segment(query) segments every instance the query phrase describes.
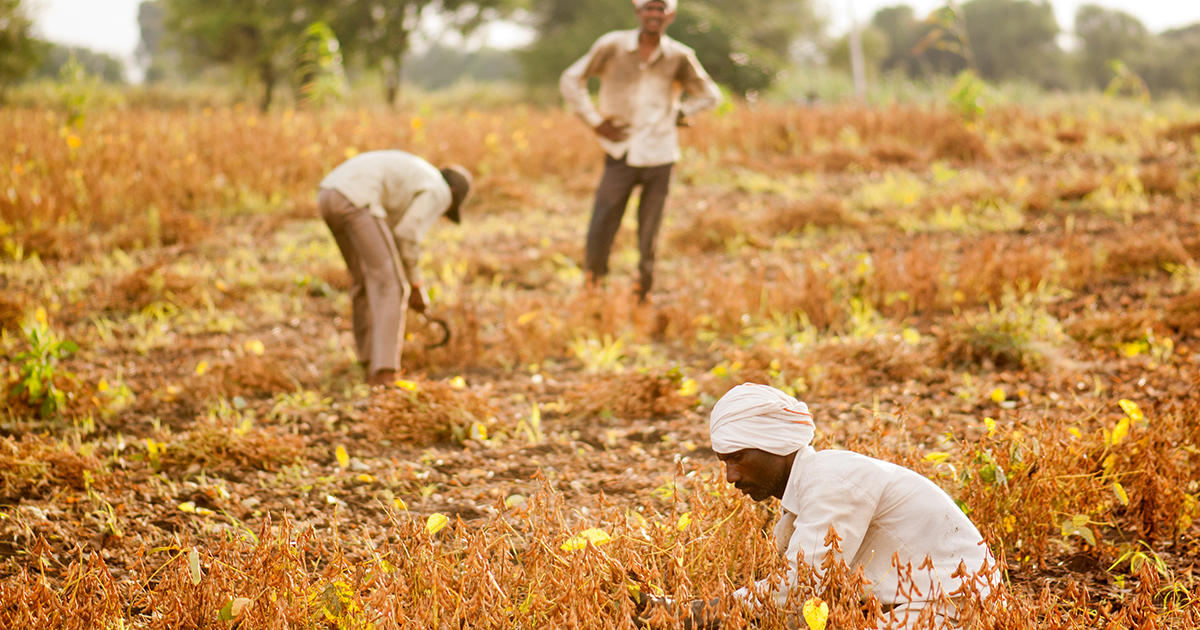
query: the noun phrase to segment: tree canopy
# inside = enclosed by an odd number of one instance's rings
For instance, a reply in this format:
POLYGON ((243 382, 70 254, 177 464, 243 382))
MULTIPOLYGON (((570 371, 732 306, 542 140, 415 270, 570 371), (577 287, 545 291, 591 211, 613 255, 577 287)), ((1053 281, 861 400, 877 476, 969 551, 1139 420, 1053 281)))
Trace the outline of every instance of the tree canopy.
POLYGON ((32 22, 21 0, 0 0, 0 91, 29 74, 37 64, 38 58, 37 40, 31 35, 32 22))

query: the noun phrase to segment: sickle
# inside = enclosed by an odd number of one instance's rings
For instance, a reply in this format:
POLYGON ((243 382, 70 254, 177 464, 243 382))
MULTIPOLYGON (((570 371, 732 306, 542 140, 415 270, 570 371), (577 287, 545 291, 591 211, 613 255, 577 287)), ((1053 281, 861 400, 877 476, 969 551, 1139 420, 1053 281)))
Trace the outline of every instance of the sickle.
POLYGON ((451 332, 447 322, 445 320, 428 315, 423 313, 426 320, 427 324, 434 324, 442 330, 441 339, 434 343, 425 344, 426 349, 434 349, 442 347, 448 344, 451 338, 451 332))

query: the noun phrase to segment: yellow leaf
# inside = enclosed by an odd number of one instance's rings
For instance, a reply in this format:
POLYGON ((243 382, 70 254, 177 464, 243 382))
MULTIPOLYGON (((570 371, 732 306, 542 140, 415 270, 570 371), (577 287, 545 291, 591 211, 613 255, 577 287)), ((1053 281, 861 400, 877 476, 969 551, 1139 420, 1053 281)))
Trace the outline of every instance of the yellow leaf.
POLYGON ((395 507, 398 509, 406 511, 408 510, 406 503, 400 498, 396 497, 393 500, 395 507))
POLYGON ((393 384, 397 387, 411 391, 417 391, 417 386, 415 382, 404 380, 398 380, 393 384))
POLYGON ((195 371, 197 375, 204 375, 208 369, 209 365, 206 361, 201 361, 197 366, 195 371))
POLYGON ((488 439, 488 432, 486 426, 478 422, 473 422, 471 429, 471 438, 479 441, 484 442, 488 439))
POLYGON ((597 528, 589 528, 584 530, 564 543, 561 548, 566 551, 576 551, 586 548, 589 542, 594 546, 600 546, 611 542, 612 538, 604 530, 597 528))
POLYGON ((694 396, 698 393, 699 389, 696 379, 686 378, 682 382, 679 391, 679 395, 687 397, 694 396))
POLYGON ((1119 404, 1133 422, 1139 422, 1144 420, 1144 415, 1136 403, 1127 399, 1119 399, 1119 404))
POLYGON ((461 376, 455 376, 450 382, 450 386, 454 389, 466 389, 466 384, 465 379, 461 376))
POLYGON ((265 347, 261 340, 253 339, 245 342, 244 347, 246 351, 258 356, 264 355, 265 347))
POLYGON ((828 604, 819 598, 815 597, 805 602, 803 606, 803 615, 808 627, 812 630, 824 630, 828 621, 829 611, 828 604))
POLYGON ((48 322, 48 315, 44 307, 39 306, 35 312, 35 318, 36 322, 42 325, 46 325, 48 322))
POLYGON ((82 139, 76 135, 72 134, 67 137, 67 143, 70 148, 74 149, 78 149, 82 143, 82 139))
POLYGON ((985 426, 987 430, 987 436, 990 437, 994 436, 997 431, 997 425, 994 419, 989 417, 985 417, 984 422, 985 426))
POLYGON ((361 474, 356 477, 360 482, 366 483, 372 483, 376 480, 374 477, 368 474, 361 474))
POLYGON ((920 333, 915 329, 910 327, 903 330, 902 333, 902 339, 908 344, 914 346, 919 345, 921 341, 920 333))
POLYGON ((413 116, 410 122, 410 125, 413 131, 419 131, 424 126, 424 122, 420 116, 413 116))
POLYGON ((1124 505, 1129 505, 1129 499, 1127 494, 1122 485, 1118 482, 1113 482, 1113 490, 1119 501, 1124 505))
POLYGON ((354 157, 358 155, 359 151, 354 147, 346 148, 344 153, 346 158, 349 159, 354 157))
POLYGON ((936 462, 941 462, 949 458, 949 454, 944 452, 932 452, 925 456, 925 461, 936 462))
POLYGON ((1007 398, 1006 393, 1003 388, 997 388, 993 390, 990 396, 991 400, 996 403, 1000 403, 1004 402, 1007 398))
POLYGON ((520 325, 525 325, 537 318, 541 313, 540 311, 532 311, 523 314, 517 318, 517 323, 520 325))
POLYGON ((228 285, 221 280, 216 280, 214 285, 219 291, 224 292, 228 292, 228 285))
POLYGON ((1067 429, 1069 433, 1076 438, 1082 438, 1082 433, 1078 428, 1072 427, 1067 429))
POLYGON ((336 447, 335 454, 337 462, 340 468, 345 469, 348 467, 350 458, 347 451, 344 446, 340 445, 336 447))
POLYGON ((188 501, 190 502, 184 502, 179 504, 178 507, 179 510, 189 513, 196 513, 196 507, 194 502, 188 501))
POLYGON ((441 513, 436 513, 429 516, 426 522, 426 529, 429 534, 434 534, 446 527, 449 522, 449 518, 441 513))
POLYGON ((1130 426, 1130 420, 1127 416, 1118 422, 1111 435, 1110 444, 1114 446, 1118 445, 1127 436, 1130 426))
POLYGON ((216 514, 213 510, 201 507, 195 507, 195 513, 204 516, 210 516, 216 514))
POLYGON ((683 513, 679 518, 676 525, 677 529, 681 531, 685 530, 688 528, 692 521, 690 513, 683 513))
POLYGON ((97 386, 97 391, 101 392, 105 392, 109 390, 109 385, 106 380, 102 379, 97 386))
POLYGON ((202 574, 199 562, 199 554, 197 548, 193 548, 188 551, 188 563, 192 584, 195 586, 201 582, 202 574))

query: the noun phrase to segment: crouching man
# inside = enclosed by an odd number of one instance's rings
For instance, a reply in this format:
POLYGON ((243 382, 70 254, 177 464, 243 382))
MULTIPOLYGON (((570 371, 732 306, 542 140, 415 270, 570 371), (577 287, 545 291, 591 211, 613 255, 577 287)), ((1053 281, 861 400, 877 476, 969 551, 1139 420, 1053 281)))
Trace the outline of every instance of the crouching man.
MULTIPOLYGON (((840 537, 841 556, 851 572, 861 567, 884 614, 879 628, 959 628, 956 593, 965 582, 976 582, 963 591, 988 595, 992 557, 978 530, 944 491, 922 475, 902 467, 852 452, 832 450, 816 451, 810 445, 816 427, 806 405, 776 388, 746 383, 731 390, 715 404, 710 420, 711 445, 726 468, 726 480, 758 502, 773 497, 780 501, 781 514, 774 531, 778 549, 788 563, 787 581, 775 589, 765 580, 734 594, 753 609, 769 598, 782 605, 798 579, 797 557, 819 574, 830 548, 824 544, 831 525, 840 537)), ((720 602, 692 602, 687 627, 719 627, 720 602)))
POLYGON ((399 150, 364 152, 336 167, 321 181, 317 205, 333 235, 353 280, 351 292, 356 353, 367 372, 367 382, 373 386, 395 382, 400 365, 407 307, 422 313, 429 304, 419 265, 422 241, 440 216, 459 224, 461 207, 471 190, 472 178, 464 168, 454 165, 439 170, 421 158, 399 150))

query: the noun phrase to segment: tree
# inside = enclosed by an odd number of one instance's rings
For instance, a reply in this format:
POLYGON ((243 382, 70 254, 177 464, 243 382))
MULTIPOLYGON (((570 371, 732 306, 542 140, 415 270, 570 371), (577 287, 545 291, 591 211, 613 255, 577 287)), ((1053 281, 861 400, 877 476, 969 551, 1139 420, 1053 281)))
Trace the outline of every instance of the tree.
POLYGON ((878 30, 886 39, 887 47, 879 66, 884 72, 893 71, 900 72, 909 77, 917 77, 921 71, 917 58, 913 53, 913 48, 921 40, 921 23, 916 20, 913 9, 905 4, 879 9, 874 15, 871 21, 871 27, 878 30))
POLYGON ((38 59, 38 44, 31 31, 32 23, 21 0, 0 0, 0 93, 10 85, 23 78, 36 66, 38 59))
MULTIPOLYGON (((768 87, 789 57, 791 46, 801 38, 819 34, 822 24, 814 12, 811 0, 710 0, 706 2, 686 2, 679 5, 676 21, 667 31, 670 36, 694 49, 700 62, 717 82, 741 94, 768 87)), ((554 84, 566 66, 584 54, 599 36, 613 30, 637 28, 636 16, 628 0, 536 0, 533 9, 539 34, 533 45, 521 55, 527 78, 533 84, 554 84)))
POLYGON ((318 0, 162 0, 167 31, 174 35, 173 44, 182 54, 184 63, 194 67, 215 63, 231 66, 257 78, 264 87, 260 107, 265 111, 270 105, 276 83, 293 60, 290 54, 308 26, 322 17, 329 2, 318 0))
POLYGON ((1081 60, 1081 75, 1088 85, 1103 89, 1113 77, 1110 62, 1117 59, 1136 69, 1139 64, 1133 60, 1141 57, 1151 42, 1152 36, 1137 18, 1127 13, 1089 4, 1079 7, 1075 19, 1075 33, 1083 42, 1081 60))
POLYGON ((522 5, 521 0, 333 0, 333 6, 329 12, 329 20, 342 45, 345 56, 360 60, 366 68, 380 71, 383 75, 387 101, 394 105, 401 84, 403 60, 411 47, 412 34, 419 28, 422 20, 430 11, 439 11, 455 26, 464 31, 470 31, 488 19, 501 16, 522 5))
POLYGON ((1062 80, 1060 71, 1064 55, 1055 40, 1060 31, 1051 5, 1044 0, 1036 2, 1029 0, 971 0, 962 5, 977 70, 982 79, 1000 81, 1026 78, 1045 86, 1058 84, 1062 80))
MULTIPOLYGON (((883 68, 883 60, 889 55, 889 44, 887 34, 880 29, 872 26, 861 29, 861 36, 863 56, 868 76, 874 77, 883 68)), ((830 67, 848 73, 852 73, 850 42, 850 35, 847 34, 835 41, 829 52, 828 62, 830 67)))

